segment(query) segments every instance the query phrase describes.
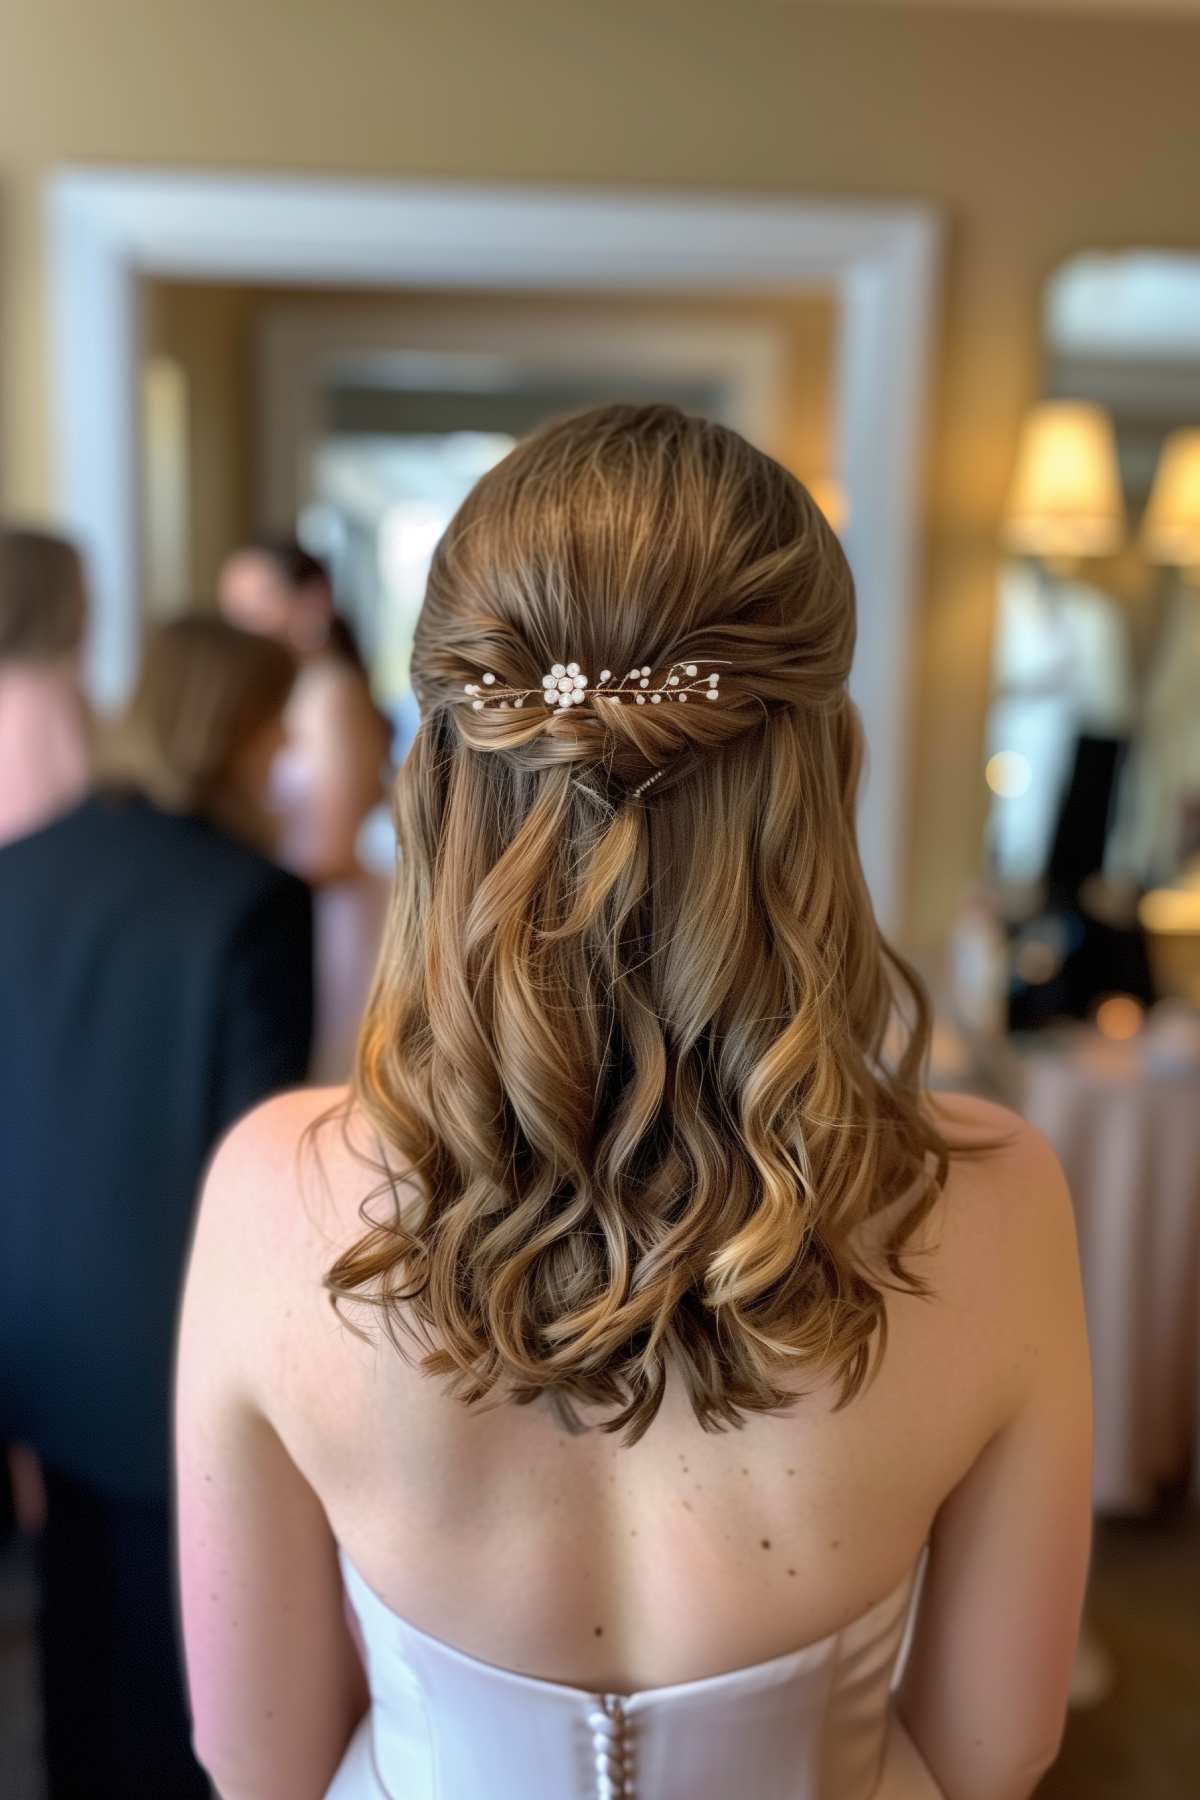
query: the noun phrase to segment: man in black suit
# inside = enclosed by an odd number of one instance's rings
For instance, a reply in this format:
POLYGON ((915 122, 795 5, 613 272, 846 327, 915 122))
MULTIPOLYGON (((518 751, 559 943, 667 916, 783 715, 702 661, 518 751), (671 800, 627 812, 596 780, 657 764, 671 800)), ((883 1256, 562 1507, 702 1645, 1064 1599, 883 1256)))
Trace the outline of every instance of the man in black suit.
POLYGON ((50 1800, 105 1796, 167 1800, 209 1791, 190 1753, 174 1629, 169 1524, 169 1395, 176 1305, 199 1178, 216 1140, 247 1107, 306 1076, 312 1025, 311 899, 306 885, 202 819, 163 812, 143 800, 80 793, 78 758, 37 747, 69 744, 83 714, 75 675, 82 624, 81 585, 70 548, 40 534, 0 532, 0 1443, 31 1445, 42 1462, 46 1494, 40 1639, 50 1800))

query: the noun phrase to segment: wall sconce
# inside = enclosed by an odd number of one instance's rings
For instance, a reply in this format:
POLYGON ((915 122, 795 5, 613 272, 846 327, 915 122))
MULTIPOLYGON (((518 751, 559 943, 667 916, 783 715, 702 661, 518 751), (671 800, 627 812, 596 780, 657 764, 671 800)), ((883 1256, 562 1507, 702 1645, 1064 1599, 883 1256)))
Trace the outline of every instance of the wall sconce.
POLYGON ((1149 559, 1157 563, 1174 565, 1193 570, 1200 568, 1200 429, 1180 429, 1169 434, 1163 444, 1142 526, 1142 544, 1149 559))
POLYGON ((1001 534, 1005 548, 1049 562, 1106 555, 1118 548, 1125 531, 1125 513, 1112 424, 1106 410, 1093 404, 1070 401, 1046 401, 1033 406, 1024 421, 1001 534))

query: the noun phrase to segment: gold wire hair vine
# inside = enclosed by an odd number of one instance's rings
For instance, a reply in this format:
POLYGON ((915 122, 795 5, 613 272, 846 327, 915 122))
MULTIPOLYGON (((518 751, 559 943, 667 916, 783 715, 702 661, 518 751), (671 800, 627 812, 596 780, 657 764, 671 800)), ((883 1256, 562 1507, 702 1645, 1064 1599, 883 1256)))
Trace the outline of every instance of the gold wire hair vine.
POLYGON ((728 666, 727 659, 700 658, 672 663, 656 686, 651 686, 651 666, 634 667, 622 681, 614 683, 611 670, 602 670, 598 682, 592 685, 577 661, 555 663, 542 678, 541 687, 521 690, 500 686, 494 673, 484 673, 480 682, 466 682, 464 690, 474 710, 522 708, 528 699, 540 695, 547 706, 565 708, 598 697, 639 704, 685 703, 690 695, 701 693, 711 702, 718 698, 720 676, 717 671, 701 676, 698 664, 711 668, 718 662, 728 666))

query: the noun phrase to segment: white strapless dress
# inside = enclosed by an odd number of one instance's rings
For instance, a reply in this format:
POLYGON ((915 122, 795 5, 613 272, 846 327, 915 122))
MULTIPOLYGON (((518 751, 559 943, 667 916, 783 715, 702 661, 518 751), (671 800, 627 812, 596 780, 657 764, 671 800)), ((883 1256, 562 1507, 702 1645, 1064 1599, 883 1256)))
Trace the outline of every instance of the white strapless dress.
POLYGON ((728 1673, 622 1696, 605 1695, 518 1674, 473 1658, 410 1625, 386 1606, 341 1553, 342 1576, 365 1643, 371 1703, 326 1794, 326 1800, 942 1800, 939 1790, 891 1707, 890 1696, 917 1575, 914 1570, 895 1591, 846 1628, 794 1652, 728 1673))

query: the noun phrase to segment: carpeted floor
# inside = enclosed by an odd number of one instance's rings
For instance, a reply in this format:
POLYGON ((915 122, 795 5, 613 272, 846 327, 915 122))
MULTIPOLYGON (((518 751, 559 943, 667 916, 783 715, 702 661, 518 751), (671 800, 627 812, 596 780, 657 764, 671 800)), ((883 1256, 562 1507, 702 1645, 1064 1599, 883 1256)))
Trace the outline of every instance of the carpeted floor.
MULTIPOLYGON (((1200 1514, 1177 1511, 1145 1523, 1107 1523, 1098 1533, 1089 1612, 1097 1636, 1112 1655, 1115 1673, 1112 1689, 1100 1706, 1071 1716, 1060 1761, 1041 1786, 1037 1800, 1196 1800, 1200 1793, 1200 1514)), ((44 1800, 36 1757, 37 1711, 30 1627, 34 1595, 27 1557, 17 1550, 0 1557, 0 1795, 5 1800, 44 1800)))

